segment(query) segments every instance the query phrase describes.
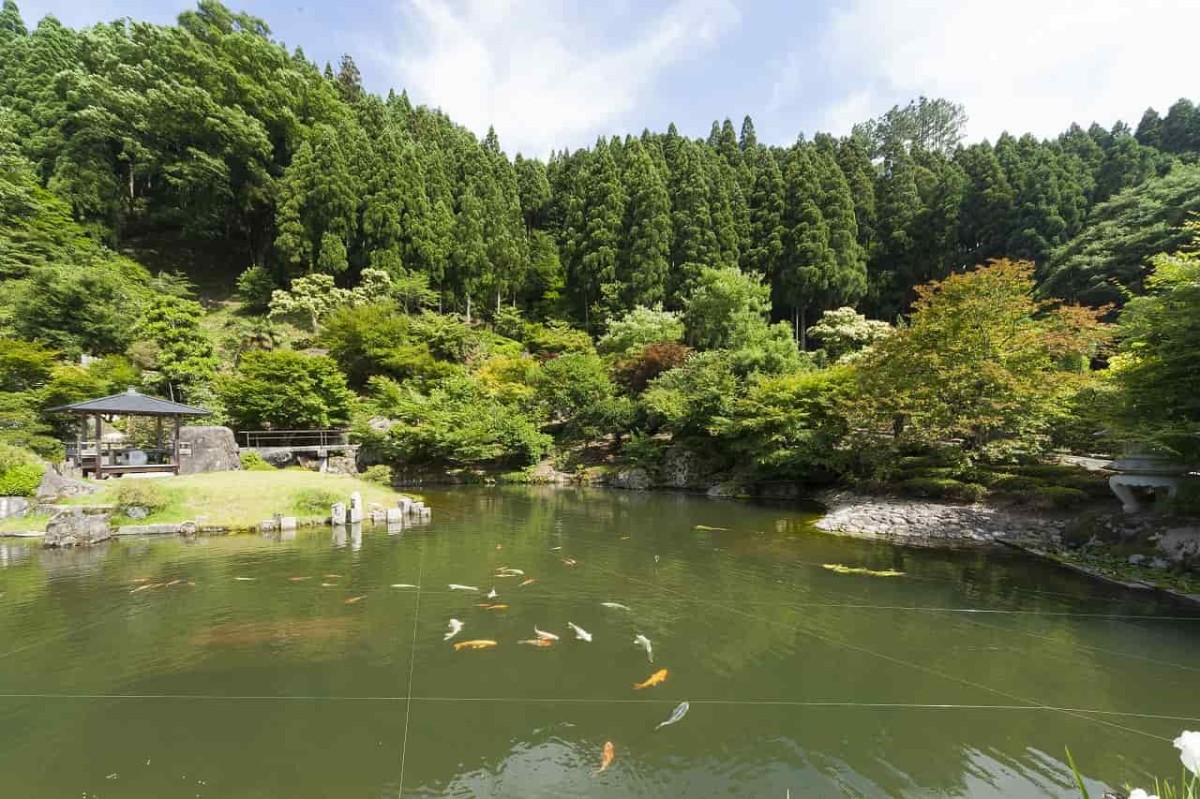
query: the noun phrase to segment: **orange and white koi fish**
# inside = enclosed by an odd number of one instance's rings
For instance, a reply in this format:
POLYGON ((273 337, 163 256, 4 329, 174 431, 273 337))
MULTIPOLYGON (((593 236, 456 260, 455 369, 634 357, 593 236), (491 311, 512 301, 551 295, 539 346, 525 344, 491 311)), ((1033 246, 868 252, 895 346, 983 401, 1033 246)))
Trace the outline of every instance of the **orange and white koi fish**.
POLYGON ((574 558, 562 558, 562 563, 568 567, 572 567, 576 566, 578 562, 574 558))
POLYGON ((455 651, 466 649, 476 650, 490 648, 497 646, 497 642, 493 640, 478 639, 465 641, 453 644, 455 651))
POLYGON ((601 764, 595 773, 599 774, 606 770, 612 763, 615 757, 615 747, 611 741, 607 741, 604 745, 602 753, 601 764))
POLYGON ((634 683, 634 690, 639 690, 658 685, 662 683, 667 679, 669 672, 665 668, 659 670, 650 676, 648 679, 641 683, 634 683))
POLYGON ((532 639, 519 640, 518 644, 528 645, 542 648, 554 646, 554 641, 549 639, 536 638, 532 639))
POLYGON ((505 610, 509 607, 507 604, 499 603, 494 603, 485 607, 486 610, 496 611, 499 610, 505 610))
POLYGON ((359 595, 345 600, 344 604, 348 605, 355 604, 361 601, 366 598, 366 595, 359 595))
POLYGON ((309 576, 292 576, 288 577, 288 581, 297 582, 306 581, 312 578, 309 576))
POLYGON ((520 583, 518 587, 523 587, 532 584, 536 582, 536 578, 528 578, 520 583))

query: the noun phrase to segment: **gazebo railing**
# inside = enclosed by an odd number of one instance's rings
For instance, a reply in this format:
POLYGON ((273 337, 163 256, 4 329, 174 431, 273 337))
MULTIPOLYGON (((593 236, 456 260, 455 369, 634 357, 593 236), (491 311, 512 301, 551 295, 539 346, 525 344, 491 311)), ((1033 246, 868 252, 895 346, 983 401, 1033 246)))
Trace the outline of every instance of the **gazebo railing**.
POLYGON ((249 448, 291 447, 317 447, 344 446, 349 443, 347 429, 312 429, 308 430, 240 430, 238 434, 242 446, 249 448))

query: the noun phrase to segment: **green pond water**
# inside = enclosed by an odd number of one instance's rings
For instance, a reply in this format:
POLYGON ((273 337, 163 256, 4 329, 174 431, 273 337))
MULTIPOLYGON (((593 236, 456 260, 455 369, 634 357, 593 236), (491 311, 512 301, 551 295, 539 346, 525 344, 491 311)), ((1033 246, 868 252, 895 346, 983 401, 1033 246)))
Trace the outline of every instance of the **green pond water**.
POLYGON ((1142 594, 1120 591, 1005 551, 930 551, 826 536, 811 530, 812 515, 793 505, 756 505, 676 495, 518 488, 429 491, 433 522, 396 534, 368 526, 360 535, 310 529, 284 539, 252 535, 131 540, 81 551, 46 551, 26 541, 0 541, 0 797, 716 797, 1075 797, 1063 752, 1069 746, 1093 791, 1180 773, 1170 737, 1200 726, 1200 615, 1142 594), (497 590, 503 609, 481 609, 482 595, 448 589, 450 582, 497 590), (536 626, 562 637, 552 648, 519 645, 536 626), (905 573, 894 577, 833 573, 829 563, 905 573), (691 711, 673 726, 654 729, 685 699, 691 711), (455 641, 494 639, 492 649, 454 651, 455 641), (493 575, 500 566, 522 569, 534 583, 493 575), (666 682, 640 691, 632 686, 667 668, 666 682), (616 754, 608 770, 596 774, 607 741, 616 754), (639 632, 652 640, 654 661, 632 641, 639 632), (451 617, 466 624, 454 640, 443 641, 451 617), (591 633, 592 643, 575 640, 567 621, 591 633))

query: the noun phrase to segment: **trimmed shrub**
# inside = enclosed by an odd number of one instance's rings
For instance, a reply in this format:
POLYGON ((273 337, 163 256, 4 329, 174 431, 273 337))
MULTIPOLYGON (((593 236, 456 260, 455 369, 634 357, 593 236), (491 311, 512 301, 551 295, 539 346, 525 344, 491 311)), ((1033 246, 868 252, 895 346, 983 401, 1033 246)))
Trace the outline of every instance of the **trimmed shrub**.
POLYGON ((323 516, 329 513, 332 505, 345 499, 340 494, 326 489, 313 488, 302 490, 296 493, 293 500, 292 509, 298 514, 309 516, 323 516))
POLYGON ((965 483, 957 480, 945 478, 913 478, 900 482, 899 489, 905 495, 927 498, 946 499, 968 502, 975 502, 986 496, 987 490, 984 486, 974 483, 965 483))
POLYGON ((151 480, 137 479, 123 479, 118 482, 113 492, 113 499, 119 512, 124 514, 131 508, 144 508, 152 514, 170 505, 170 498, 164 489, 151 480))
POLYGON ((276 469, 257 452, 253 451, 247 451, 239 454, 239 460, 242 469, 246 471, 270 471, 276 469))
POLYGON ((1057 508, 1066 508, 1081 504, 1089 497, 1085 492, 1078 489, 1061 486, 1044 486, 1034 491, 1040 501, 1046 505, 1057 508))
POLYGON ((1040 489, 1047 487, 1044 481, 1036 478, 1022 475, 1002 473, 991 475, 987 484, 992 490, 1013 493, 1035 492, 1040 489))
POLYGON ((391 485, 393 476, 391 467, 383 464, 377 464, 367 468, 362 475, 362 479, 380 485, 387 486, 391 485))
POLYGON ((0 496, 8 496, 29 497, 34 495, 43 475, 44 469, 40 464, 35 462, 14 465, 0 472, 0 496))

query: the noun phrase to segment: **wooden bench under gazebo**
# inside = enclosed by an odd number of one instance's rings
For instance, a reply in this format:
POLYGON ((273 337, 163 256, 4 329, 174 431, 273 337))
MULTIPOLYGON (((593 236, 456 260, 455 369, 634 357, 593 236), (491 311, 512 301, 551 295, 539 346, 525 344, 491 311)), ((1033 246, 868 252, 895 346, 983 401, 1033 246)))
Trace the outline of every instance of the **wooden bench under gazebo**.
POLYGON ((162 473, 179 474, 180 448, 179 434, 182 417, 197 417, 209 415, 208 410, 141 394, 131 388, 123 393, 54 408, 50 411, 74 414, 78 419, 77 435, 73 446, 68 444, 68 462, 80 468, 85 477, 90 473, 97 479, 128 474, 162 473), (138 417, 154 418, 155 426, 152 446, 139 446, 123 433, 104 433, 104 422, 138 417), (169 440, 164 441, 164 419, 173 419, 169 440), (94 437, 87 441, 89 432, 94 437))

